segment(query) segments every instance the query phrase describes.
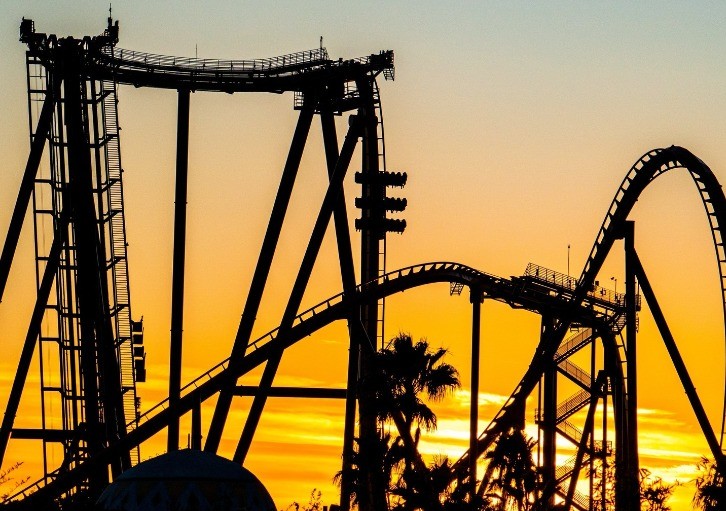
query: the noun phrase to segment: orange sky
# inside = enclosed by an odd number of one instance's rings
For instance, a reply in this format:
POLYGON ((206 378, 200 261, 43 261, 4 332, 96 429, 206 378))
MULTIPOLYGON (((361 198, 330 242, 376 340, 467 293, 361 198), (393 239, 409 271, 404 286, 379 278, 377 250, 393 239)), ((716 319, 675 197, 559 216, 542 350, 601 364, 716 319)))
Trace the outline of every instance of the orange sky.
MULTIPOLYGON (((320 34, 333 58, 358 56, 389 48, 396 51, 397 81, 382 83, 389 168, 409 173, 406 234, 389 238, 388 268, 436 260, 453 260, 502 276, 521 274, 529 261, 561 271, 567 270, 567 244, 571 245, 571 273, 578 275, 613 194, 631 164, 648 149, 676 144, 689 148, 726 181, 726 92, 723 62, 725 7, 716 3, 663 3, 657 11, 619 1, 604 7, 592 5, 466 2, 451 8, 434 2, 352 5, 318 2, 303 9, 298 3, 208 2, 204 9, 179 3, 130 1, 113 7, 121 26, 121 47, 163 54, 228 58, 265 57, 318 46, 320 34)), ((296 118, 290 96, 198 94, 192 95, 184 375, 186 382, 229 354, 296 118)), ((723 322, 713 248, 700 200, 685 171, 659 178, 645 193, 634 210, 637 248, 715 429, 719 430, 724 378, 723 322)), ((176 99, 174 92, 124 88, 119 92, 133 312, 145 318, 149 381, 138 386, 144 409, 164 397, 168 355, 176 99)), ((322 488, 327 503, 338 499, 330 479, 339 466, 343 403, 270 399, 247 464, 264 481, 280 508, 306 497, 312 487, 322 488)), ((0 129, 0 233, 5 233, 28 148, 23 48, 16 38, 21 16, 34 18, 39 31, 94 35, 105 26, 105 2, 66 0, 52 3, 13 0, 0 5, 0 105, 4 114, 0 129)), ((692 465, 707 448, 646 309, 640 318, 640 438, 643 463, 668 480, 692 478, 692 465)), ((468 297, 450 297, 444 284, 404 293, 388 301, 387 332, 407 331, 450 349, 450 362, 459 368, 465 388, 437 407, 441 428, 423 444, 427 454, 461 454, 467 433, 470 316, 468 297)), ((315 218, 309 211, 322 197, 326 180, 319 128, 314 125, 254 333, 261 334, 277 325, 315 218)), ((528 365, 539 331, 539 317, 486 301, 483 310, 481 424, 492 417, 528 365)), ((332 325, 286 352, 276 384, 342 385, 345 378, 345 325, 332 325)), ((24 236, 0 312, 4 356, 0 364, 0 403, 5 403, 32 302, 32 236, 24 236)), ((332 238, 328 235, 302 307, 307 307, 341 291, 332 238)), ((237 399, 221 452, 231 456, 249 402, 237 399)), ((621 249, 617 244, 599 279, 623 289, 621 249)), ((37 375, 31 377, 18 424, 36 425, 37 375)), ((35 476, 36 445, 13 442, 6 460, 24 459, 35 476)), ((164 450, 163 435, 143 447, 145 458, 164 450)), ((689 510, 690 488, 683 488, 672 508, 689 510)), ((345 185, 349 199, 357 193, 351 178, 345 185)))

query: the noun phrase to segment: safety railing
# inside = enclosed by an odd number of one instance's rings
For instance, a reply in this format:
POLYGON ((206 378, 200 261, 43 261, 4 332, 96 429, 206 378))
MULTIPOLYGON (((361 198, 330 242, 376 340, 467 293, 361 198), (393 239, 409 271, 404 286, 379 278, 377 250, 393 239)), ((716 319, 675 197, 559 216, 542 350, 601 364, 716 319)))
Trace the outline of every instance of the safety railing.
POLYGON ((583 390, 575 394, 560 404, 557 409, 557 423, 560 423, 584 407, 590 401, 591 397, 590 391, 583 390))
POLYGON ((102 54, 105 58, 113 60, 115 65, 146 68, 151 71, 164 71, 215 72, 219 71, 230 72, 248 72, 266 74, 285 71, 294 68, 320 65, 330 61, 326 48, 321 48, 297 52, 275 57, 246 60, 233 60, 205 59, 159 55, 111 47, 103 47, 102 54))
MULTIPOLYGON (((533 263, 529 263, 526 268, 524 275, 539 281, 553 286, 558 289, 565 290, 572 293, 577 289, 579 282, 577 278, 538 265, 533 263)), ((625 294, 616 292, 597 285, 593 285, 587 292, 587 296, 592 299, 611 304, 617 307, 625 307, 625 294)), ((640 308, 640 295, 637 298, 637 307, 640 308)))
POLYGON ((559 362, 575 353, 592 341, 593 331, 591 328, 585 328, 571 337, 562 342, 555 355, 555 362, 559 362))
POLYGON ((582 430, 567 420, 563 420, 560 424, 557 425, 557 429, 561 431, 561 433, 568 437, 576 443, 579 443, 581 439, 583 434, 582 430))
POLYGON ((568 376, 572 378, 578 382, 582 385, 589 388, 592 383, 592 379, 590 374, 585 370, 577 365, 573 363, 569 360, 564 360, 558 364, 558 368, 565 372, 568 376))
MULTIPOLYGON (((576 461, 577 455, 573 455, 573 456, 563 463, 558 466, 555 473, 555 478, 558 483, 570 476, 574 470, 574 466, 576 461)), ((581 467, 586 465, 589 461, 589 457, 587 454, 583 454, 582 462, 581 463, 581 467)))

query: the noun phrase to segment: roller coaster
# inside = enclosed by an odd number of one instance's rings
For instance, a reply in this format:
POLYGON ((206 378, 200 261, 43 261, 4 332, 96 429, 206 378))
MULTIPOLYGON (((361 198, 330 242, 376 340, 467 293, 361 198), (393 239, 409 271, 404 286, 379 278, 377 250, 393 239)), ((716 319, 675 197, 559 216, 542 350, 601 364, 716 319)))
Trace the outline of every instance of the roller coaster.
MULTIPOLYGON (((657 176, 679 168, 690 173, 706 211, 716 253, 726 325, 726 253, 722 228, 726 223, 726 198, 712 170, 688 150, 675 146, 649 151, 632 166, 613 199, 579 279, 531 263, 522 276, 503 278, 454 262, 429 262, 391 271, 386 270, 386 235, 405 231, 405 220, 388 216, 404 211, 407 200, 391 196, 392 188, 406 185, 407 174, 387 171, 382 108, 377 78, 394 79, 394 52, 384 51, 351 60, 332 60, 324 48, 257 60, 208 60, 154 55, 117 48, 119 25, 110 18, 103 34, 79 39, 36 32, 33 20, 23 19, 19 39, 27 45, 28 100, 30 120, 30 151, 0 259, 0 301, 4 292, 26 214, 32 204, 36 263, 36 298, 0 431, 0 463, 11 441, 39 441, 44 459, 44 476, 8 498, 36 510, 63 497, 84 492, 97 496, 112 479, 139 462, 139 446, 166 428, 168 451, 179 449, 179 418, 192 413, 192 447, 216 453, 235 396, 254 395, 233 459, 244 464, 268 396, 327 397, 345 399, 343 469, 352 467, 355 436, 361 448, 379 432, 370 397, 360 392, 359 383, 371 370, 374 352, 384 344, 385 297, 421 286, 448 281, 452 295, 469 288, 472 307, 472 350, 478 354, 480 310, 483 300, 493 300, 541 315, 541 334, 530 365, 507 401, 484 430, 478 432, 478 356, 472 356, 471 436, 468 449, 452 467, 450 483, 465 488, 470 502, 483 492, 481 475, 487 452, 502 434, 525 424, 527 398, 537 395, 538 465, 549 504, 585 511, 601 508, 594 500, 592 467, 599 458, 615 466, 615 510, 638 510, 637 327, 642 291, 718 469, 725 472, 726 391, 719 437, 709 421, 637 253, 630 212, 643 191, 657 176), (291 93, 299 115, 230 356, 182 387, 181 379, 190 94, 197 91, 291 93), (143 411, 136 396, 136 385, 146 379, 143 321, 132 320, 116 89, 121 85, 170 89, 178 92, 177 142, 169 386, 168 398, 143 411), (314 116, 320 117, 329 183, 279 326, 255 340, 251 335, 314 116), (347 389, 284 388, 271 386, 285 350, 335 321, 347 321, 350 344, 347 389), (301 303, 331 217, 333 221, 343 291, 300 313, 301 303), (41 424, 35 430, 14 425, 34 355, 40 360, 41 424), (356 274, 343 183, 359 141, 362 160, 354 179, 361 186, 355 230, 360 231, 359 283, 356 274), (618 239, 625 250, 625 293, 617 293, 599 286, 597 276, 618 239), (202 447, 201 404, 213 396, 218 400, 202 447), (239 386, 241 376, 264 366, 258 387, 239 386), (59 466, 50 466, 47 453, 51 445, 61 445, 64 455, 59 466), (347 115, 348 127, 340 149, 334 117, 347 115), (591 353, 591 368, 581 368, 575 361, 577 354, 591 353), (61 382, 50 382, 44 375, 52 365, 61 382), (49 166, 42 171, 40 163, 47 145, 49 166), (576 393, 563 399, 563 390, 575 385, 576 393), (45 236, 53 240, 50 249, 38 241, 45 236), (562 463, 562 451, 576 454, 562 463)), ((341 509, 349 510, 352 482, 345 475, 341 485, 341 509)), ((363 497, 360 509, 379 509, 363 497)))

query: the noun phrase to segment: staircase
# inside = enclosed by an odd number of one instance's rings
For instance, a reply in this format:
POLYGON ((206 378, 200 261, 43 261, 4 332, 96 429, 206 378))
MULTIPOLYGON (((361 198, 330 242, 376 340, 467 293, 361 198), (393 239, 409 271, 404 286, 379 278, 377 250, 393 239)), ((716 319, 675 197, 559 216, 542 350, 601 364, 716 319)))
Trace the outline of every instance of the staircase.
MULTIPOLYGON (((103 218, 109 238, 108 242, 107 263, 111 278, 109 298, 111 310, 109 311, 114 320, 122 389, 124 416, 127 424, 131 425, 137 421, 136 392, 136 381, 134 373, 134 358, 131 327, 130 296, 128 275, 127 252, 121 164, 120 153, 116 87, 114 81, 100 81, 101 114, 103 130, 102 137, 106 171, 105 182, 98 184, 101 192, 105 192, 107 209, 103 218)), ((138 450, 132 450, 132 464, 137 464, 139 455, 138 450)))
POLYGON ((568 398, 558 406, 556 416, 556 423, 559 424, 589 404, 591 400, 591 393, 587 390, 581 390, 581 391, 573 395, 568 398))
POLYGON ((569 357, 593 341, 594 331, 590 328, 585 328, 569 338, 564 340, 561 344, 555 355, 554 359, 557 363, 569 357))
POLYGON ((590 373, 581 368, 566 358, 557 365, 558 371, 566 376, 571 380, 586 390, 589 390, 592 383, 590 373))

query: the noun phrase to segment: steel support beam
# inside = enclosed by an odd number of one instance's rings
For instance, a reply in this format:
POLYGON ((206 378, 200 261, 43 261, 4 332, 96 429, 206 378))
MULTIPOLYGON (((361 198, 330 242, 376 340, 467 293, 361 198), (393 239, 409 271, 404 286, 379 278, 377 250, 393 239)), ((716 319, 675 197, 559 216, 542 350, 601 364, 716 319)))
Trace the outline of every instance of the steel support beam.
POLYGON ((625 510, 638 510, 640 506, 639 481, 638 426, 637 410, 638 406, 637 383, 637 309, 636 278, 634 264, 635 249, 634 242, 635 230, 633 221, 626 221, 624 225, 624 234, 626 290, 626 331, 627 353, 627 441, 627 472, 626 487, 627 502, 625 510))
POLYGON ((201 400, 198 400, 192 409, 192 420, 191 437, 190 448, 196 450, 201 450, 202 446, 202 431, 201 404, 201 400))
MULTIPOLYGON (((190 89, 178 89, 178 113, 176 167, 175 200, 174 233, 171 317, 170 361, 169 384, 169 400, 170 406, 176 404, 180 398, 182 363, 182 350, 184 299, 185 262, 187 210, 188 158, 189 130, 190 89)), ((167 451, 174 451, 179 449, 179 417, 171 419, 168 428, 167 451)))
POLYGON ((268 397, 301 398, 332 399, 347 399, 347 389, 327 388, 295 387, 272 387, 266 390, 256 386, 248 386, 240 385, 235 388, 235 396, 259 396, 264 394, 268 397))
POLYGON ((61 250, 66 241, 68 226, 67 218, 63 216, 56 229, 46 265, 36 297, 36 301, 32 313, 28 330, 26 335, 16 373, 11 389, 7 405, 0 430, 0 465, 1 467, 11 434, 30 366, 42 322, 59 263, 61 250))
POLYGON ((479 391, 481 324, 481 308, 483 300, 483 295, 481 290, 477 288, 470 288, 470 300, 472 304, 471 375, 470 395, 471 399, 470 404, 469 473, 469 480, 470 506, 476 501, 477 493, 477 463, 479 454, 477 449, 478 445, 478 410, 479 402, 478 397, 479 391))
MULTIPOLYGON (((615 478, 613 483, 615 496, 615 509, 626 509, 627 505, 628 436, 627 409, 628 404, 623 369, 624 360, 621 359, 615 335, 612 331, 607 331, 602 334, 604 358, 604 369, 609 379, 612 399, 613 420, 615 435, 615 478)), ((606 387, 603 393, 603 445, 607 445, 607 399, 608 393, 606 387)), ((607 464, 607 457, 603 457, 603 465, 607 464)))
POLYGON ((722 474, 726 472, 726 458, 722 452, 718 441, 689 374, 682 357, 644 270, 638 256, 634 253, 633 262, 635 266, 635 270, 641 289, 671 358, 699 424, 719 470, 722 474))
MULTIPOLYGON (((351 307, 348 320, 349 346, 343 444, 341 479, 341 494, 340 505, 342 511, 349 511, 352 489, 350 480, 354 450, 354 444, 358 371, 361 345, 360 318, 360 307, 356 305, 351 307)), ((348 223, 344 191, 342 186, 335 204, 333 214, 341 272, 342 286, 345 293, 354 293, 356 284, 350 232, 348 223)), ((333 177, 339 153, 334 116, 329 101, 321 102, 320 118, 329 180, 333 177)))
MULTIPOLYGON (((64 195, 64 204, 70 208, 76 247, 78 311, 80 315, 81 349, 83 362, 86 421, 89 428, 89 452, 91 456, 103 449, 112 440, 126 434, 122 393, 116 349, 109 311, 107 266, 99 239, 98 221, 93 194, 92 167, 90 158, 87 120, 84 114, 85 104, 85 83, 81 71, 80 47, 67 40, 61 48, 63 56, 64 108, 66 131, 68 146, 68 187, 64 195)), ((112 463, 112 471, 117 474, 130 465, 130 457, 127 453, 112 463)), ((99 484, 107 478, 101 474, 93 474, 99 484)), ((98 491, 101 487, 91 489, 92 493, 98 491)))
MULTIPOLYGON (((557 364, 549 360, 543 372, 543 405, 541 421, 543 428, 543 445, 542 449, 543 459, 542 471, 545 488, 554 490, 556 483, 556 444, 557 396, 557 364)), ((543 316, 542 320, 541 337, 540 344, 550 335, 553 329, 554 322, 552 318, 543 316)), ((554 491, 547 495, 550 504, 554 504, 554 491)))
MULTIPOLYGON (((363 184, 361 198, 371 206, 361 209, 361 219, 368 222, 368 227, 361 229, 361 282, 365 283, 378 278, 380 270, 379 263, 380 243, 386 231, 381 232, 385 210, 382 205, 386 188, 372 178, 379 173, 378 136, 378 123, 372 80, 367 74, 356 81, 356 85, 367 116, 364 127, 361 153, 362 163, 362 174, 368 178, 363 184)), ((359 393, 359 451, 364 454, 360 455, 358 503, 360 511, 381 511, 387 507, 385 492, 386 483, 380 472, 380 461, 371 456, 378 450, 379 437, 374 395, 363 387, 359 393)), ((360 376, 363 380, 371 373, 374 362, 374 354, 379 348, 377 339, 378 321, 378 300, 371 300, 362 304, 361 311, 361 322, 364 334, 374 347, 372 351, 362 349, 360 360, 360 376)))
POLYGON ((32 139, 30 151, 14 208, 0 259, 0 302, 1 302, 7 282, 11 265, 16 250, 22 227, 33 189, 35 179, 52 121, 56 94, 55 90, 48 90, 46 95, 35 133, 32 139))
POLYGON ((73 440, 77 432, 61 429, 12 428, 12 439, 43 440, 47 442, 57 442, 61 443, 73 440))
MULTIPOLYGON (((365 121, 358 115, 351 115, 348 120, 350 125, 333 174, 331 178, 302 261, 285 310, 282 319, 278 335, 287 335, 291 328, 301 302, 320 248, 345 176, 362 130, 360 125, 365 121)), ((266 365, 259 385, 263 392, 255 397, 250 410, 233 458, 235 462, 243 463, 248 452, 263 410, 266 400, 266 393, 270 388, 283 354, 283 350, 278 350, 271 356, 266 365)))
POLYGON ((228 372, 229 378, 219 395, 205 445, 204 450, 210 452, 217 452, 237 381, 235 369, 245 354, 260 304, 289 202, 316 106, 316 101, 306 101, 300 113, 272 211, 246 301, 232 349, 230 362, 232 370, 228 372))

